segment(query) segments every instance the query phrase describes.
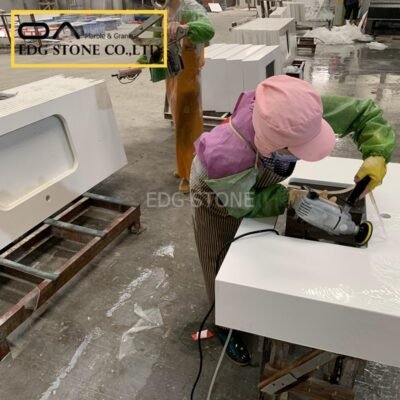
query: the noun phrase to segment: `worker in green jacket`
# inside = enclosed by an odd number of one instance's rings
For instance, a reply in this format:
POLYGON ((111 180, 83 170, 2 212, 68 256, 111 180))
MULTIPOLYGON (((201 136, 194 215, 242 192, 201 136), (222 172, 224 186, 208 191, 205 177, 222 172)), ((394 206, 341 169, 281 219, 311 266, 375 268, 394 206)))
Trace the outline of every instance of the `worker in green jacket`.
MULTIPOLYGON (((355 182, 367 175, 372 178, 364 194, 381 184, 386 172, 386 164, 390 159, 395 143, 395 132, 383 116, 382 110, 371 100, 364 100, 338 96, 319 96, 310 84, 302 80, 281 75, 266 79, 258 85, 256 91, 243 93, 238 100, 229 123, 217 126, 209 133, 205 133, 195 142, 196 156, 192 165, 190 184, 195 238, 210 303, 214 303, 214 285, 216 273, 226 253, 226 245, 234 238, 243 217, 266 217, 280 215, 300 197, 305 195, 305 191, 288 188, 280 183, 292 174, 298 160, 316 162, 329 155, 335 146, 336 138, 351 135, 362 156, 363 160, 358 171, 349 171, 349 177, 355 177, 355 182)), ((237 363, 244 365, 250 363, 250 356, 238 333, 234 331, 227 348, 227 355, 237 363)), ((226 339, 227 331, 216 326, 216 333, 223 343, 226 339)))

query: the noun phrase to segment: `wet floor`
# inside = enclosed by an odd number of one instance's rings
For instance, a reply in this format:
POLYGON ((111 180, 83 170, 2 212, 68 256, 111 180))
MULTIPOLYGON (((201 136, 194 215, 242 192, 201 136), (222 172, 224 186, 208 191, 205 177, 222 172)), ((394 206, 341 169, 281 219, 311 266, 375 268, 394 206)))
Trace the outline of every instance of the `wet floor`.
MULTIPOLYGON (((350 45, 318 46, 316 54, 307 65, 306 77, 323 95, 334 95, 353 96, 364 99, 371 99, 381 106, 386 116, 398 133, 400 126, 400 118, 398 112, 400 104, 400 39, 385 43, 389 46, 385 51, 369 50, 365 44, 350 45)), ((334 154, 344 157, 359 157, 359 153, 350 142, 345 140, 343 144, 339 143, 334 154)), ((393 156, 393 161, 400 161, 400 147, 396 146, 393 156)))

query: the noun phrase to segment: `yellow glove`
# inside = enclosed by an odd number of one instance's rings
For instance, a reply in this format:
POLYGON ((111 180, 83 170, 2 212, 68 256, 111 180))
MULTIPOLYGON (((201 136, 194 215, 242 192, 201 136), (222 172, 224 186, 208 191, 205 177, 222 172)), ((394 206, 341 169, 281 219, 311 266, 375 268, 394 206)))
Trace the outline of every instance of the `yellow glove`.
POLYGON ((320 198, 322 198, 331 202, 336 203, 337 201, 337 197, 335 196, 329 197, 329 192, 326 190, 324 190, 320 192, 319 193, 320 198))
POLYGON ((288 208, 293 208, 294 205, 297 200, 302 197, 306 196, 307 192, 307 190, 298 189, 292 188, 290 188, 288 192, 288 208))
POLYGON ((386 161, 383 157, 379 156, 372 156, 365 159, 361 167, 354 178, 355 182, 358 182, 366 176, 370 176, 371 180, 367 187, 367 190, 363 193, 361 197, 362 197, 367 193, 372 190, 376 187, 381 184, 386 173, 386 161))

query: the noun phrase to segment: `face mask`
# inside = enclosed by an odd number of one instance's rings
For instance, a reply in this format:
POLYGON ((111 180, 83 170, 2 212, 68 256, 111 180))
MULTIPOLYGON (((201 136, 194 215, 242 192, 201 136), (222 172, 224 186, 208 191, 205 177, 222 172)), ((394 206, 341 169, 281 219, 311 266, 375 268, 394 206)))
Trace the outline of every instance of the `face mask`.
POLYGON ((276 152, 272 152, 269 158, 275 161, 288 162, 295 162, 299 160, 299 158, 293 155, 286 154, 282 154, 276 152))
POLYGON ((290 176, 294 169, 296 162, 298 158, 292 155, 283 155, 276 153, 271 153, 270 157, 265 157, 261 156, 260 158, 265 168, 271 170, 280 175, 284 177, 290 176))

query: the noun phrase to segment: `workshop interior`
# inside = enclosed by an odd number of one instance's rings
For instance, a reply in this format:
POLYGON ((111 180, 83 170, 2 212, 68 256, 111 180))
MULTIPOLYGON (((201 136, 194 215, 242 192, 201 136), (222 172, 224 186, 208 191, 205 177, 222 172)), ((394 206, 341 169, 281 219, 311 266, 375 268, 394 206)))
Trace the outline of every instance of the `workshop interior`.
POLYGON ((400 180, 400 149, 398 145, 400 122, 400 0, 0 0, 0 400, 400 400, 400 205, 398 189, 400 180))

